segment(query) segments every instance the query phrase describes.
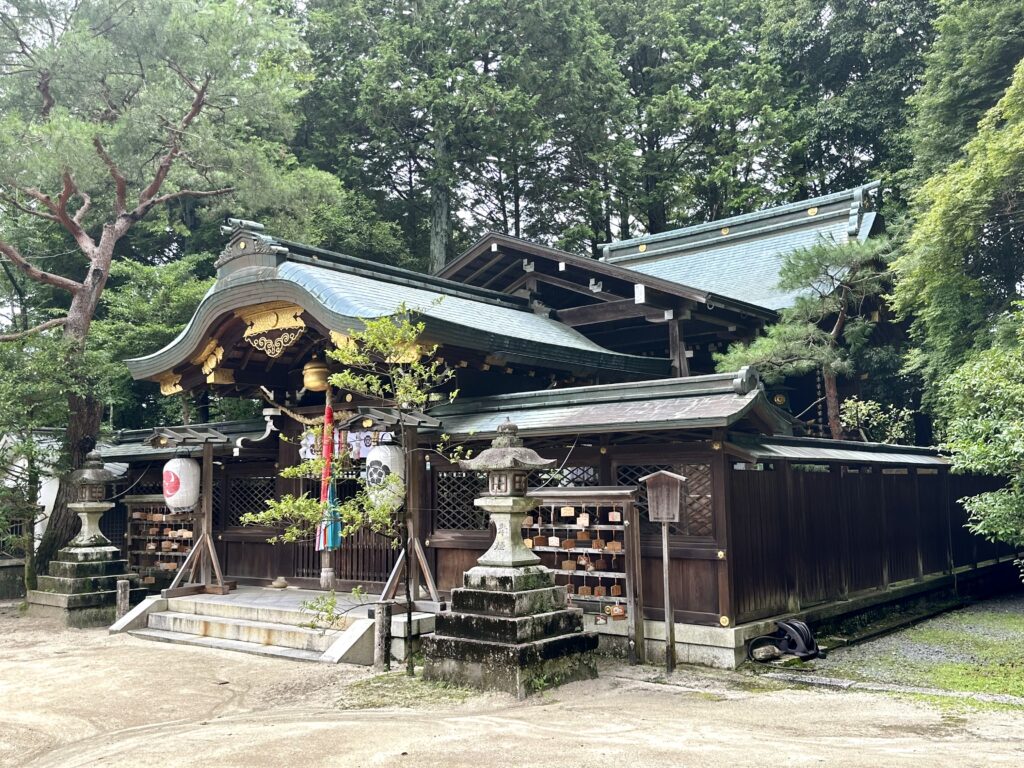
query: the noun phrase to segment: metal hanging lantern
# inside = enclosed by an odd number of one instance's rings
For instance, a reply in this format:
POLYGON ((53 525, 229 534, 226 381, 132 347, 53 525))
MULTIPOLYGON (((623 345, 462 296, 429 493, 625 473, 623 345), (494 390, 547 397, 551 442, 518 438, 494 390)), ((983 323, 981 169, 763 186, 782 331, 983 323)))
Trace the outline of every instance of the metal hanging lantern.
POLYGON ((164 466, 162 476, 162 486, 165 503, 171 513, 189 512, 195 508, 199 500, 201 471, 199 463, 193 459, 187 458, 175 458, 168 461, 164 466))
POLYGON ((396 511, 404 501, 406 486, 405 458, 403 449, 397 445, 381 444, 372 447, 366 457, 366 483, 369 496, 374 503, 389 506, 396 511), (391 476, 397 477, 400 482, 389 480, 391 476))
POLYGON ((328 388, 328 378, 329 372, 328 367, 324 361, 314 357, 304 365, 302 370, 303 378, 303 385, 306 390, 319 392, 324 391, 328 388))

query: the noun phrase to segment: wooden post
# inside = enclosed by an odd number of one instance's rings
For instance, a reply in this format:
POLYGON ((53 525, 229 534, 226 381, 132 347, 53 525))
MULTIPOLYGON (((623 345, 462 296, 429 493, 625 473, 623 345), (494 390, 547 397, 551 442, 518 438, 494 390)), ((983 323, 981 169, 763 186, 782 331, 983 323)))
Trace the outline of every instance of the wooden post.
POLYGON ((413 602, 420 598, 419 592, 420 580, 419 570, 420 564, 414 553, 412 542, 418 541, 418 529, 419 499, 422 486, 420 471, 423 463, 415 461, 417 457, 416 450, 418 441, 417 426, 407 425, 402 427, 402 436, 405 458, 406 480, 407 484, 405 505, 406 535, 405 550, 407 554, 406 564, 407 589, 413 602))
POLYGON ((378 671, 390 671, 391 665, 391 623, 393 602, 387 600, 383 600, 375 605, 375 637, 374 668, 378 671))
POLYGON ((624 506, 626 529, 625 528, 627 576, 626 585, 629 610, 627 618, 629 639, 631 646, 629 650, 629 660, 631 664, 643 664, 646 657, 642 556, 640 541, 640 527, 635 505, 632 501, 627 501, 624 506))
MULTIPOLYGON (((201 476, 202 490, 202 532, 201 537, 209 538, 212 545, 212 517, 213 495, 213 445, 209 440, 203 443, 201 476)), ((204 586, 209 586, 212 581, 212 560, 201 555, 201 570, 200 574, 201 582, 204 586)))
POLYGON ((403 425, 402 430, 405 455, 407 485, 405 511, 406 517, 404 549, 405 555, 406 610, 405 651, 407 676, 414 677, 414 663, 412 649, 413 621, 413 602, 418 596, 419 582, 418 563, 411 545, 417 536, 415 521, 415 513, 412 508, 419 490, 418 483, 414 489, 414 474, 416 470, 415 451, 417 436, 416 425, 403 425))
POLYGON ((666 661, 666 673, 672 673, 675 667, 674 613, 672 607, 670 588, 670 568, 669 537, 668 522, 662 522, 662 529, 663 590, 664 594, 666 661))
MULTIPOLYGON (((331 388, 329 385, 325 391, 325 421, 323 433, 323 455, 326 460, 322 484, 326 483, 328 488, 321 488, 321 501, 329 497, 330 469, 333 458, 333 441, 334 437, 333 420, 328 421, 326 415, 332 409, 333 401, 331 388)), ((333 554, 329 549, 320 550, 320 588, 326 591, 333 590, 335 586, 335 572, 332 565, 333 554)))
POLYGON ((690 375, 688 360, 686 356, 685 343, 681 326, 681 320, 677 319, 673 319, 668 322, 669 336, 669 350, 673 376, 678 377, 686 377, 690 375))
POLYGON ((116 583, 116 618, 120 619, 129 612, 130 605, 130 581, 126 579, 119 579, 116 583))

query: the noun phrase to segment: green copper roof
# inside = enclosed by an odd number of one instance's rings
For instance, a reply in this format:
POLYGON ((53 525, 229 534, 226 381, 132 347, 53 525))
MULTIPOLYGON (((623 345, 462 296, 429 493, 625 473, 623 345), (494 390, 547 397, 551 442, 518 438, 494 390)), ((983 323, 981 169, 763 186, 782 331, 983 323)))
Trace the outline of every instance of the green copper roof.
POLYGON ((497 355, 512 363, 547 366, 563 370, 605 371, 640 377, 662 376, 669 371, 668 360, 617 353, 600 346, 573 329, 546 315, 532 311, 524 300, 466 286, 446 280, 317 249, 242 231, 235 235, 218 263, 218 280, 203 299, 187 327, 167 346, 153 354, 125 361, 134 378, 152 378, 188 360, 200 348, 216 320, 233 311, 270 301, 280 300, 297 304, 328 329, 342 332, 361 327, 361 320, 392 315, 402 304, 424 321, 428 340, 497 355), (250 244, 248 248, 237 248, 243 239, 250 244))
POLYGON ((778 289, 779 271, 785 254, 821 243, 844 244, 855 238, 866 239, 871 233, 877 216, 864 208, 864 193, 879 187, 879 181, 858 188, 700 225, 605 245, 603 260, 654 277, 686 285, 773 310, 790 307, 798 293, 778 289))
POLYGON ((792 428, 792 420, 767 400, 755 371, 747 368, 738 372, 653 381, 545 390, 480 398, 460 398, 453 403, 432 409, 430 414, 441 421, 443 431, 454 436, 487 438, 495 434, 499 425, 509 418, 524 436, 563 435, 652 430, 725 428, 745 419, 754 419, 761 430, 773 434, 788 434, 792 428))

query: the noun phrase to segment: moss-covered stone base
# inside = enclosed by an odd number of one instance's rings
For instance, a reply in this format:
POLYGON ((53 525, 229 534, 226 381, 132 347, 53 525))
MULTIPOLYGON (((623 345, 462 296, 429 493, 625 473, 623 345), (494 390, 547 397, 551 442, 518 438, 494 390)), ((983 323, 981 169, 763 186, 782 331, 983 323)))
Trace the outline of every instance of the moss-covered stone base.
POLYGON ((104 627, 113 624, 116 619, 116 606, 112 605, 86 607, 80 608, 63 608, 58 606, 29 603, 28 608, 28 615, 56 618, 66 626, 78 628, 104 627))
POLYGON ((21 598, 25 595, 24 580, 24 566, 22 560, 0 560, 0 599, 4 600, 21 598))
MULTIPOLYGON (((580 680, 594 679, 598 676, 595 653, 590 649, 552 658, 541 658, 535 655, 521 665, 512 663, 507 650, 495 643, 491 657, 478 653, 469 654, 471 658, 454 658, 427 651, 424 672, 425 679, 463 687, 470 687, 485 690, 506 692, 521 699, 544 690, 580 680)), ((429 646, 433 639, 429 636, 423 640, 429 646)), ((582 640, 593 635, 576 635, 582 640)), ((593 643, 596 647, 596 637, 593 643)))

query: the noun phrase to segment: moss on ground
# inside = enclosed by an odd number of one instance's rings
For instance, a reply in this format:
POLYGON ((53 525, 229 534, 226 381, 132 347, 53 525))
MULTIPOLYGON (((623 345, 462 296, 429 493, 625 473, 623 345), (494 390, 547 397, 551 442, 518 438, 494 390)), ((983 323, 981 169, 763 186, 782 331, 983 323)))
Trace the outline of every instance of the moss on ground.
POLYGON ((429 705, 462 703, 479 692, 438 682, 424 680, 420 677, 410 677, 403 671, 394 671, 362 680, 347 686, 344 695, 336 702, 341 709, 411 708, 429 705))
POLYGON ((826 662, 814 665, 818 673, 836 677, 974 693, 999 694, 1024 697, 1024 599, 999 599, 942 615, 891 635, 837 652, 826 662))

